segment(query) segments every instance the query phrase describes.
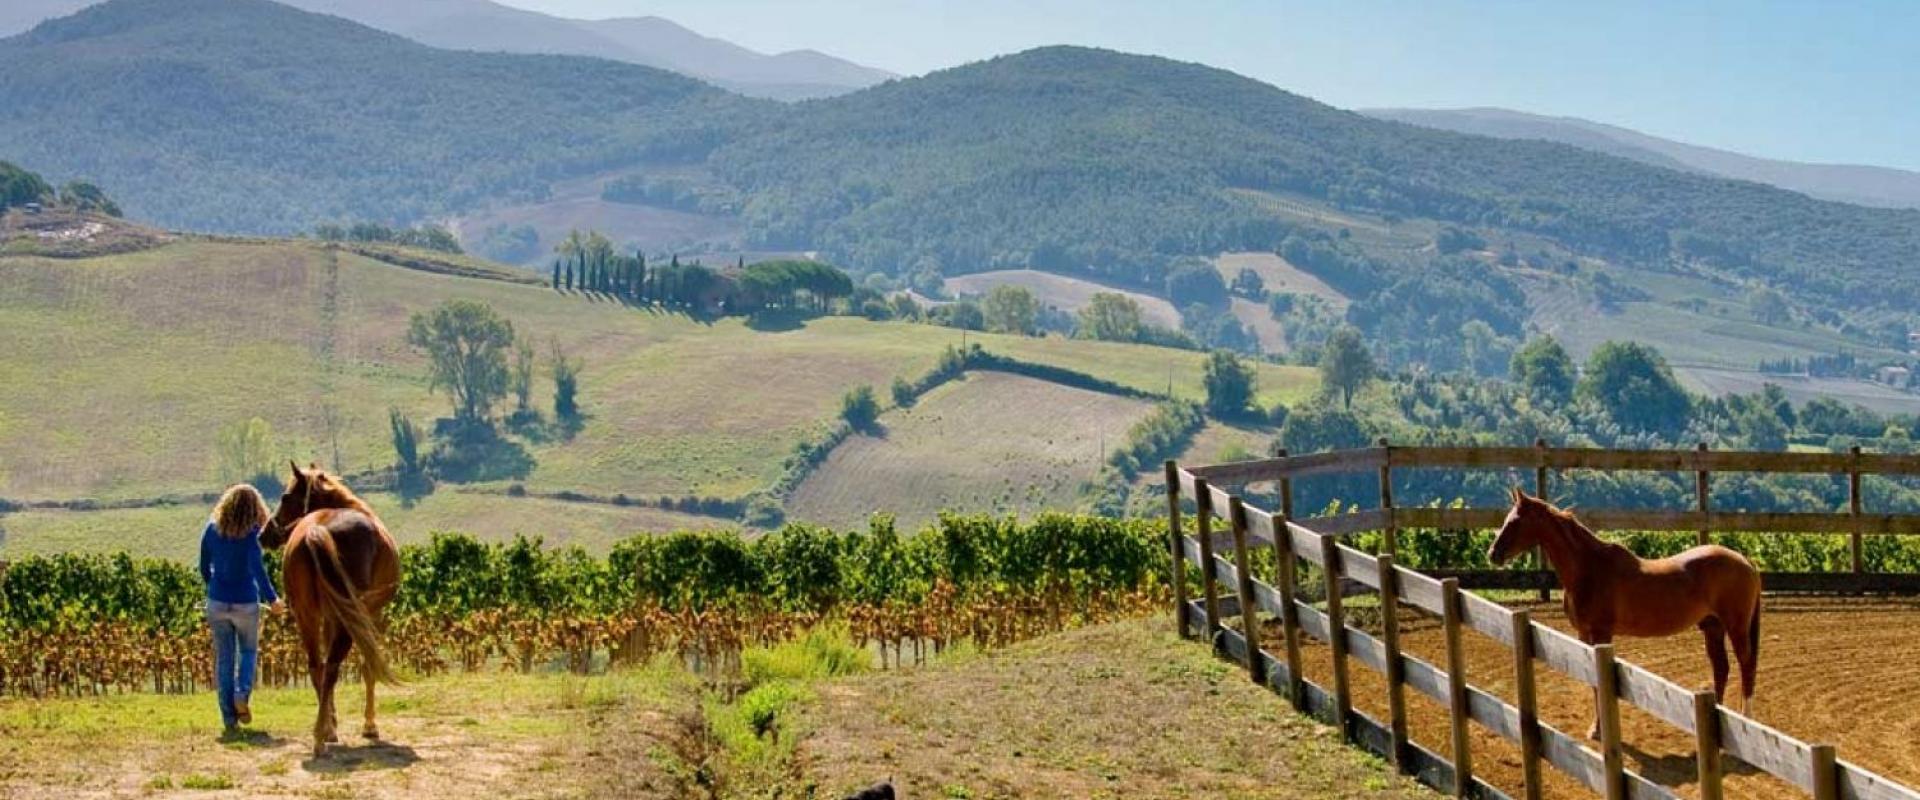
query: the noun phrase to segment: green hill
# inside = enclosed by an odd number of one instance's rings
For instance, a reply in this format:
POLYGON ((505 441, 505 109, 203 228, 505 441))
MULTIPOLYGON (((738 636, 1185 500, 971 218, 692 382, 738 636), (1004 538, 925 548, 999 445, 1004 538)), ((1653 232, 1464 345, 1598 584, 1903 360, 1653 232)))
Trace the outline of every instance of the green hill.
MULTIPOLYGON (((1732 280, 1765 280, 1828 309, 1909 308, 1920 298, 1920 283, 1905 262, 1920 246, 1920 211, 1870 209, 1816 200, 1770 187, 1674 171, 1559 144, 1494 140, 1368 118, 1207 66, 1070 46, 1035 49, 800 106, 750 101, 659 70, 585 58, 436 51, 368 28, 258 0, 114 0, 0 43, 0 137, 13 161, 54 178, 91 177, 116 194, 134 216, 177 227, 273 233, 345 216, 404 221, 541 198, 555 180, 575 174, 699 167, 740 214, 747 246, 818 251, 860 270, 965 272, 1004 266, 1095 272, 1129 283, 1156 285, 1172 257, 1279 248, 1290 235, 1348 229, 1330 221, 1352 214, 1468 226, 1530 248, 1550 247, 1648 267, 1712 269, 1732 280)), ((1359 252, 1380 274, 1343 276, 1362 286, 1427 259, 1400 242, 1359 252)))
POLYGON ((435 49, 330 16, 307 13, 264 0, 111 0, 0 43, 0 155, 50 177, 104 180, 133 216, 174 228, 271 234, 308 229, 320 221, 354 218, 407 221, 504 198, 540 198, 555 177, 608 165, 702 157, 729 115, 758 105, 673 73, 598 59, 463 53, 435 49))
MULTIPOLYGON (((0 350, 0 498, 15 503, 46 501, 136 502, 164 496, 194 496, 219 488, 216 444, 223 431, 257 417, 271 425, 275 456, 319 461, 351 474, 392 464, 387 413, 396 408, 425 427, 451 412, 446 397, 429 392, 425 359, 404 343, 408 316, 454 297, 485 301, 541 346, 557 343, 582 362, 583 425, 570 439, 543 434, 515 438, 527 462, 520 474, 442 493, 486 488, 489 497, 431 497, 414 516, 424 530, 447 525, 486 534, 568 533, 531 524, 540 514, 506 510, 508 483, 525 486, 527 503, 567 492, 599 498, 609 511, 591 519, 568 513, 593 541, 607 541, 636 527, 696 527, 703 518, 664 516, 610 505, 619 494, 645 504, 691 496, 735 503, 775 482, 794 446, 824 434, 848 387, 870 383, 884 396, 894 377, 922 377, 963 332, 929 325, 829 316, 765 331, 736 318, 707 321, 554 291, 470 259, 440 265, 437 254, 367 251, 411 268, 342 248, 301 241, 215 241, 186 239, 136 253, 76 259, 0 255, 0 330, 9 331, 9 346, 0 350)), ((1086 373, 1142 391, 1201 397, 1201 353, 1148 346, 970 333, 964 339, 1001 355, 1086 373)), ((0 516, 4 550, 31 547, 20 535, 86 540, 123 520, 125 536, 156 529, 181 514, 137 510, 0 516)), ((1314 388, 1314 376, 1304 368, 1262 365, 1262 402, 1297 402, 1314 388)), ((550 385, 542 374, 535 391, 535 409, 550 410, 550 385)), ((955 496, 1000 493, 995 487, 957 487, 955 496)), ((994 420, 982 420, 975 433, 999 431, 994 420)))

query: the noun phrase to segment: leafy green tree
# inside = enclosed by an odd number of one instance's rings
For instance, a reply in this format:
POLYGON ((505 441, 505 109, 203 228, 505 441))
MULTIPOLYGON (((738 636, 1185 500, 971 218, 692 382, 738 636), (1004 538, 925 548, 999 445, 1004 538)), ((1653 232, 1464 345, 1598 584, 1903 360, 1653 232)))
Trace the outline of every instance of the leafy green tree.
POLYGON ((1203 385, 1205 389, 1207 411, 1215 417, 1225 419, 1242 417, 1248 414, 1253 405, 1257 382, 1257 377, 1252 367, 1230 350, 1214 350, 1203 366, 1203 385))
POLYGON ((402 476, 411 476, 420 475, 422 468, 419 447, 421 432, 418 426, 398 408, 391 408, 389 417, 391 442, 396 456, 396 465, 402 476))
POLYGON ((1756 403, 1748 406, 1735 419, 1736 427, 1748 447, 1755 450, 1784 451, 1788 444, 1789 429, 1771 406, 1756 403))
POLYGON ((1536 402, 1549 402, 1563 405, 1572 398, 1577 380, 1576 370, 1571 357, 1560 343, 1550 335, 1542 335, 1531 339, 1513 355, 1509 367, 1510 378, 1525 389, 1536 402))
POLYGON ((970 300, 962 300, 934 307, 929 313, 930 318, 937 324, 957 329, 979 331, 986 329, 985 315, 978 304, 970 300))
POLYGON ((1230 288, 1235 292, 1256 300, 1263 299, 1266 295, 1264 280, 1256 271, 1250 268, 1242 268, 1236 275, 1230 288))
POLYGON ((278 457, 270 424, 263 419, 256 417, 226 427, 216 436, 216 481, 228 484, 246 482, 258 485, 265 481, 277 482, 278 457))
POLYGON ((1376 376, 1377 368, 1358 330, 1349 326, 1344 326, 1330 335, 1324 346, 1319 365, 1323 386, 1328 390, 1340 392, 1343 400, 1343 407, 1351 409, 1353 396, 1376 376))
POLYGON ((1692 400, 1678 382, 1664 358, 1654 348, 1635 342, 1607 341, 1590 356, 1577 392, 1601 405, 1614 422, 1630 430, 1674 437, 1686 429, 1692 409, 1692 400))
POLYGON ((580 413, 578 402, 579 378, 582 367, 580 362, 567 356, 559 343, 555 341, 551 346, 548 367, 554 386, 554 414, 559 419, 567 422, 578 421, 580 413))
POLYGON ((518 337, 515 342, 510 379, 510 387, 516 402, 516 412, 525 413, 531 411, 531 399, 535 367, 535 356, 532 342, 527 337, 518 337))
POLYGON ((1295 409, 1288 417, 1281 429, 1281 443, 1293 455, 1326 451, 1366 447, 1369 443, 1369 430, 1365 423, 1351 410, 1322 403, 1316 403, 1306 407, 1295 409))
POLYGON ((91 183, 80 181, 66 183, 59 191, 58 200, 61 205, 74 210, 98 213, 113 217, 123 216, 121 208, 97 186, 91 183))
POLYGON ((987 330, 1028 335, 1037 332, 1041 308, 1039 301, 1031 291, 1024 287, 1011 285, 996 286, 987 296, 981 307, 987 330))
POLYGON ((0 161, 0 211, 16 206, 37 202, 43 202, 54 197, 53 189, 38 175, 5 161, 0 161))
POLYGON ((1763 323, 1771 325, 1783 323, 1789 319, 1791 311, 1785 297, 1777 290, 1767 287, 1757 287, 1748 293, 1748 304, 1755 317, 1763 323))
POLYGON ((873 387, 869 385, 862 385, 849 391, 843 396, 840 417, 853 428, 860 431, 872 431, 877 422, 880 410, 873 387))
POLYGON ((1089 303, 1078 312, 1077 334, 1082 338, 1106 341, 1131 342, 1138 340, 1143 326, 1141 310, 1137 302, 1122 293, 1100 292, 1093 295, 1089 303))
POLYGON ((411 316, 407 340, 409 344, 427 353, 430 363, 430 390, 448 390, 453 403, 456 418, 467 422, 483 422, 489 417, 493 403, 507 394, 509 378, 506 354, 515 339, 511 323, 501 317, 486 303, 470 300, 448 300, 429 312, 418 312, 411 316))
POLYGON ((1166 279, 1167 295, 1176 307, 1183 308, 1196 303, 1212 308, 1221 308, 1229 305, 1230 295, 1227 287, 1216 269, 1209 263, 1201 259, 1188 259, 1169 273, 1166 279))

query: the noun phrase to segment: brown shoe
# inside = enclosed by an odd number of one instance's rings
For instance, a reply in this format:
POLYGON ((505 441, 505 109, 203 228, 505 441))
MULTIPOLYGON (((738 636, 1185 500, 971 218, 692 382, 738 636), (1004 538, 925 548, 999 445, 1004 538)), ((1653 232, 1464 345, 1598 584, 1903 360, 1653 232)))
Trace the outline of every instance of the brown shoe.
POLYGON ((237 721, 242 724, 250 724, 252 721, 252 717, 249 704, 243 700, 236 700, 234 704, 237 721))

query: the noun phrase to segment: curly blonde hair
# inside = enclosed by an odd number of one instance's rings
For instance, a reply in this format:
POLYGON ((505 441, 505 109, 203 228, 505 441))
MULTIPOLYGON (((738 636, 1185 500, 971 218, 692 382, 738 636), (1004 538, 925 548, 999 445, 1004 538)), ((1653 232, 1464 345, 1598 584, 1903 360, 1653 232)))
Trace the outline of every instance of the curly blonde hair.
POLYGON ((248 484, 237 484, 225 490, 215 507, 213 514, 213 523, 220 536, 230 539, 241 539, 265 524, 270 512, 258 490, 248 484))

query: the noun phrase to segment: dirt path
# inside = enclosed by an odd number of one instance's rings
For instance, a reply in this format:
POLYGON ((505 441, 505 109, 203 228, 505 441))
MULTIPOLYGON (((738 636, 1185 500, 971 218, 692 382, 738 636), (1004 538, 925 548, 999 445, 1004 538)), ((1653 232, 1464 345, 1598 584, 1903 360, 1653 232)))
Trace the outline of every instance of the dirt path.
POLYGON ((484 674, 431 678, 381 693, 383 743, 358 740, 361 694, 357 685, 342 686, 339 714, 344 742, 320 759, 311 753, 312 694, 306 690, 262 690, 255 695, 256 724, 247 736, 222 740, 211 693, 180 696, 128 695, 96 699, 42 701, 0 700, 0 798, 105 798, 132 797, 261 798, 581 798, 609 796, 603 789, 617 778, 621 797, 665 797, 655 764, 641 753, 603 747, 602 742, 647 742, 644 732, 673 694, 672 682, 645 671, 589 678, 484 674))
MULTIPOLYGON (((1836 744, 1840 757, 1908 785, 1920 785, 1920 670, 1913 666, 1920 649, 1920 601, 1769 597, 1765 609, 1754 717, 1807 742, 1836 744)), ((1691 797, 1695 794, 1693 736, 1623 704, 1624 741, 1628 768, 1691 797)), ((1710 673, 1700 635, 1688 634, 1665 639, 1630 639, 1617 642, 1620 657, 1688 687, 1710 688, 1710 673)), ((1584 736, 1593 714, 1591 689, 1546 668, 1536 669, 1541 719, 1570 735, 1584 736)), ((1489 638, 1470 632, 1465 637, 1469 682, 1513 702, 1511 652, 1489 638)), ((1476 773, 1511 793, 1520 787, 1518 749, 1475 725, 1473 747, 1476 773)), ((1445 708, 1409 690, 1410 730, 1415 741, 1444 754, 1450 737, 1445 708)), ((1728 760, 1726 786, 1729 797, 1800 798, 1805 794, 1784 783, 1728 760)), ((1407 612, 1401 624, 1405 649, 1444 669, 1444 638, 1435 620, 1407 612)), ((1385 719, 1385 678, 1356 661, 1349 666, 1357 706, 1376 718, 1385 719)), ((1330 686, 1330 651, 1316 644, 1304 649, 1309 680, 1330 686)), ((1584 787, 1550 769, 1545 770, 1552 796, 1588 797, 1584 787)), ((1570 631, 1558 604, 1515 605, 1532 611, 1534 619, 1570 631)))

